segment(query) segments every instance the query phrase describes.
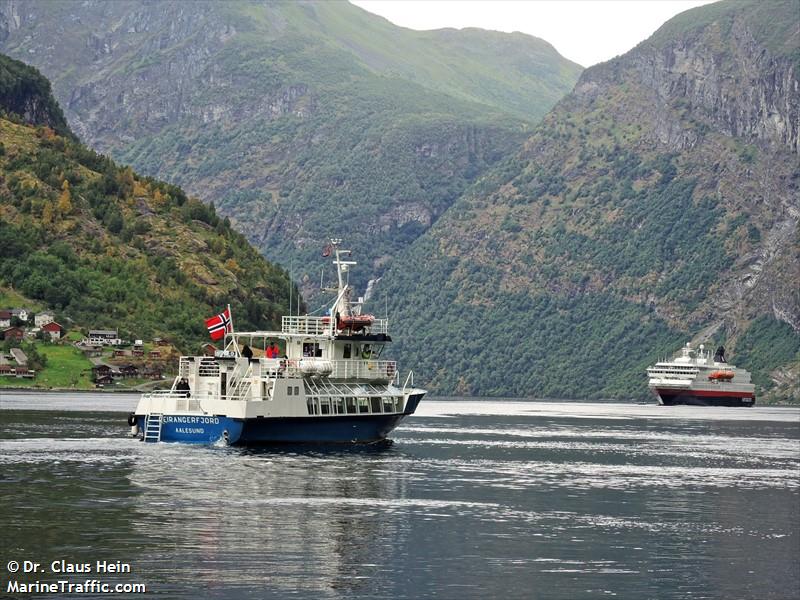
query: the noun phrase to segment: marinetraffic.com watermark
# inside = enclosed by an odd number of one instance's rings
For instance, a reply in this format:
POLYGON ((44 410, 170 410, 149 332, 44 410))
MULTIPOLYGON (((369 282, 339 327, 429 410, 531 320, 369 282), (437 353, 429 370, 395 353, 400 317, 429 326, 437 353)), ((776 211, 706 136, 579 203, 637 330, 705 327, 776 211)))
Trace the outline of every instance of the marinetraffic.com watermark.
POLYGON ((106 581, 101 577, 110 575, 114 576, 132 574, 132 569, 129 563, 117 561, 98 560, 93 562, 72 562, 61 559, 46 563, 40 563, 29 560, 9 560, 6 564, 9 581, 0 587, 0 593, 13 594, 128 594, 147 593, 145 583, 110 581, 106 581))

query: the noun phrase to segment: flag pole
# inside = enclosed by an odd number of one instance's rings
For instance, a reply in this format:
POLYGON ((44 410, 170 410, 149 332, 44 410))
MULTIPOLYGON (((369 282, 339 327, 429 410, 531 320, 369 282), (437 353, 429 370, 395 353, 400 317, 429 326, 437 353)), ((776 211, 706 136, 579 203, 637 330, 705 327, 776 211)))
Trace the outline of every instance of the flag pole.
MULTIPOLYGON (((230 321, 230 334, 232 339, 232 343, 235 351, 238 356, 239 350, 234 333, 234 327, 231 307, 230 304, 227 304, 227 308, 230 321)), ((227 336, 227 331, 226 334, 227 336)))

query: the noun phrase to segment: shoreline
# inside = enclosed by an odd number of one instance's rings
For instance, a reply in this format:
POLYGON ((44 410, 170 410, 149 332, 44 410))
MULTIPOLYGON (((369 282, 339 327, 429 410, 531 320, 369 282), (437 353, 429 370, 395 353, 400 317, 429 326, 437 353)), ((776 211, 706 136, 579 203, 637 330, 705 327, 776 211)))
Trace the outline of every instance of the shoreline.
MULTIPOLYGON (((608 404, 625 404, 633 406, 642 406, 657 405, 657 403, 631 399, 573 399, 551 398, 511 397, 466 397, 444 396, 430 396, 429 400, 444 402, 452 401, 467 402, 522 402, 534 404, 539 403, 580 403, 601 405, 608 404)), ((8 387, 0 387, 0 399, 4 392, 19 394, 27 392, 32 394, 41 393, 70 395, 68 394, 127 394, 132 395, 144 393, 144 390, 130 389, 115 389, 97 388, 91 389, 69 388, 8 387)), ((782 403, 756 403, 757 408, 773 407, 780 408, 795 408, 800 407, 800 403, 782 403)), ((750 407, 742 407, 745 411, 750 407)))
POLYGON ((28 392, 69 393, 69 394, 80 393, 102 393, 115 394, 119 393, 136 394, 140 394, 144 391, 135 388, 121 389, 93 388, 73 388, 39 387, 22 387, 0 386, 0 397, 6 391, 15 393, 28 392))

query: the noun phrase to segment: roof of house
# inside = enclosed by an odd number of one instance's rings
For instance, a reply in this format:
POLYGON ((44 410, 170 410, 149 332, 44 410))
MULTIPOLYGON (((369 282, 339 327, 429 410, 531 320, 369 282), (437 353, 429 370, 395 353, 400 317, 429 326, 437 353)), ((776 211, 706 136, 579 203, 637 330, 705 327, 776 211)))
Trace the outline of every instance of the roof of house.
POLYGON ((89 335, 91 336, 92 334, 101 335, 111 335, 116 336, 117 334, 117 330, 89 330, 89 335))
POLYGON ((46 324, 45 324, 41 327, 42 329, 47 331, 62 330, 63 328, 61 325, 55 322, 51 322, 46 324))
POLYGON ((26 354, 21 349, 17 348, 10 348, 10 352, 13 357, 18 364, 26 364, 28 359, 26 354))

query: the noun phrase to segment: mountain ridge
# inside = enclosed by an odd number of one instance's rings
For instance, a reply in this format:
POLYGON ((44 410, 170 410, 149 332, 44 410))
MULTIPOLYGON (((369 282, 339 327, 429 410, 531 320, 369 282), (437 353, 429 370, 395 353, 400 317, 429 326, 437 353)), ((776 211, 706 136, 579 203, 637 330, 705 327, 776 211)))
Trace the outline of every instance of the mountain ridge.
MULTIPOLYGON (((147 173, 181 185, 213 203, 271 259, 303 266, 313 261, 321 241, 334 234, 368 250, 360 287, 381 275, 396 254, 431 225, 467 186, 523 139, 526 130, 574 85, 581 67, 563 58, 547 43, 528 36, 471 31, 413 32, 346 3, 199 3, 63 2, 52 4, 0 2, 0 47, 41 67, 51 78, 76 132, 95 147, 147 173)), ((318 274, 303 270, 299 275, 305 292, 311 294, 318 274)))
MULTIPOLYGON (((401 356, 446 393, 572 397, 645 397, 644 368, 706 330, 705 343, 725 343, 735 359, 740 349, 762 390, 772 386, 775 396, 800 397, 796 376, 800 359, 800 244, 796 142, 797 88, 794 65, 785 57, 772 57, 762 44, 751 60, 731 60, 731 56, 747 56, 751 41, 741 34, 720 39, 717 17, 741 24, 755 3, 724 3, 714 7, 705 27, 669 41, 643 42, 627 54, 584 71, 573 92, 558 103, 516 153, 481 178, 411 249, 401 263, 421 265, 420 287, 409 274, 392 268, 377 293, 391 298, 410 288, 416 291, 391 307, 400 328, 401 356), (744 82, 741 95, 753 99, 748 113, 744 99, 729 94, 730 86, 744 82), (516 341, 504 352, 484 340, 516 341), (414 340, 413 331, 433 327, 437 330, 414 340), (794 384, 785 384, 784 370, 795 373, 794 384), (447 347, 455 329, 458 349, 447 347), (785 97, 786 102, 769 103, 769 97, 785 97), (772 95, 761 92, 773 81, 772 95), (765 354, 757 362, 754 346, 765 354)), ((793 3, 774 4, 773 18, 791 19, 793 3)), ((677 22, 697 22, 689 10, 677 22)), ((671 21, 665 30, 680 31, 671 21)))

